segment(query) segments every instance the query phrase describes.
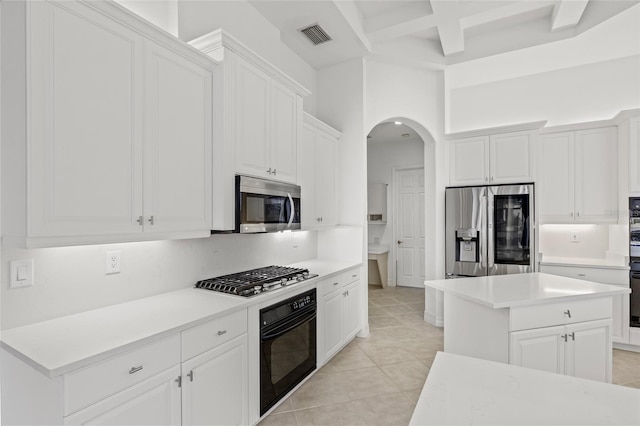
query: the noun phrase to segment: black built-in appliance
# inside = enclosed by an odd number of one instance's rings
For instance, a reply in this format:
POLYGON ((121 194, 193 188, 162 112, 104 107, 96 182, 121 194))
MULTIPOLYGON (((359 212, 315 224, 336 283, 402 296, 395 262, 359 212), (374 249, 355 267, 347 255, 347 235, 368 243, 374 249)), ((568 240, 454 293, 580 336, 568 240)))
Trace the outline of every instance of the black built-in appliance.
POLYGON ((260 310, 260 416, 264 414, 305 378, 316 369, 316 315, 317 311, 316 290, 312 289, 266 308, 260 310))
POLYGON ((630 299, 630 327, 640 327, 640 197, 630 197, 629 202, 630 250, 629 249, 630 259, 630 286, 631 290, 630 299))

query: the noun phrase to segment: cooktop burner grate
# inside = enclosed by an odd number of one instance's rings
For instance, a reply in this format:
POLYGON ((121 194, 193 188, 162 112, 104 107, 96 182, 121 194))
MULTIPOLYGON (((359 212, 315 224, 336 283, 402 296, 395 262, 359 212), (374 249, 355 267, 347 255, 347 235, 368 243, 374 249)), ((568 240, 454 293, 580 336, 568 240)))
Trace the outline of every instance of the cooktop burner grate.
POLYGON ((273 265, 243 272, 226 275, 198 281, 194 287, 220 292, 248 297, 276 288, 314 277, 316 275, 310 275, 308 269, 277 266, 273 265))

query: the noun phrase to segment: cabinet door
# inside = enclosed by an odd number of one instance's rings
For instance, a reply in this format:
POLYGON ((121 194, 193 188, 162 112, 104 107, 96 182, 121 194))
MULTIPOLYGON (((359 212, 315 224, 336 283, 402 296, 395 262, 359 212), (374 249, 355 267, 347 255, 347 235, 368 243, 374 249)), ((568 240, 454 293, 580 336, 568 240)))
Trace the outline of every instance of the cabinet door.
POLYGON ((240 425, 247 424, 248 414, 247 335, 245 334, 233 340, 194 358, 182 364, 183 391, 182 396, 182 425, 240 425))
POLYGON ((635 117, 628 120, 627 124, 628 128, 628 141, 629 163, 629 192, 640 193, 640 117, 635 117))
POLYGON ((585 222, 616 223, 618 219, 616 214, 617 204, 617 132, 615 127, 603 128, 575 132, 575 216, 577 221, 585 222))
POLYGON ((317 179, 318 197, 316 201, 317 205, 316 210, 319 214, 321 225, 337 225, 338 208, 337 185, 338 178, 337 173, 337 141, 333 138, 321 132, 318 135, 316 157, 317 164, 317 179))
POLYGON ((141 383, 69 416, 65 417, 64 421, 65 425, 146 425, 150 426, 171 425, 181 425, 181 411, 180 388, 177 382, 180 372, 180 367, 176 366, 141 383))
POLYGON ((137 233, 142 230, 136 220, 142 213, 142 130, 138 124, 142 122, 141 52, 142 40, 139 35, 79 2, 29 2, 31 14, 28 83, 30 91, 28 114, 30 120, 29 145, 29 236, 75 236, 137 233))
POLYGON ((361 298, 360 281, 356 281, 345 288, 345 295, 343 301, 343 307, 344 311, 343 318, 343 336, 346 341, 350 340, 360 331, 360 321, 361 315, 360 308, 361 304, 360 300, 361 298))
POLYGON ((269 137, 270 133, 269 96, 271 81, 268 76, 260 70, 238 56, 235 92, 235 127, 236 171, 259 177, 271 177, 267 170, 273 167, 269 165, 269 137))
POLYGON ((489 138, 485 136, 481 137, 449 141, 450 170, 450 185, 462 185, 483 184, 488 182, 488 160, 489 138))
POLYGON ((622 295, 618 295, 612 296, 613 302, 613 312, 611 333, 613 342, 629 344, 629 330, 630 308, 630 294, 624 294, 622 295))
POLYGON ((292 183, 296 183, 297 179, 296 160, 298 130, 301 117, 301 110, 299 111, 298 95, 295 92, 276 82, 272 82, 271 91, 271 124, 270 157, 269 166, 274 170, 271 178, 292 183))
POLYGON ((324 297, 323 298, 324 310, 323 331, 323 346, 322 351, 324 356, 320 359, 326 359, 338 350, 342 343, 343 323, 343 295, 344 289, 341 289, 324 297))
POLYGON ((211 226, 212 166, 212 71, 164 47, 147 42, 147 85, 146 100, 147 104, 145 158, 145 186, 144 223, 145 231, 186 231, 209 230, 211 226))
POLYGON ((531 182, 533 177, 532 170, 532 159, 533 139, 534 137, 532 132, 520 132, 516 133, 494 135, 490 137, 490 158, 489 162, 490 166, 490 171, 489 182, 494 184, 497 183, 514 183, 531 182))
POLYGON ((514 332, 510 333, 510 352, 509 363, 514 365, 561 374, 565 374, 565 342, 562 336, 566 335, 564 326, 558 326, 514 332))
POLYGON ((611 324, 610 320, 595 321, 575 324, 566 326, 566 331, 569 337, 567 342, 566 361, 566 374, 577 377, 606 382, 611 382, 612 355, 611 324))
POLYGON ((318 164, 316 150, 316 129, 309 125, 304 124, 302 130, 302 136, 298 144, 298 153, 297 158, 298 168, 298 183, 301 187, 302 227, 313 227, 317 225, 319 216, 316 200, 320 198, 318 195, 318 190, 321 186, 317 179, 317 173, 316 168, 318 164))
POLYGON ((565 223, 574 221, 574 132, 542 135, 539 140, 540 154, 539 160, 538 181, 540 188, 538 192, 538 198, 541 223, 565 223))

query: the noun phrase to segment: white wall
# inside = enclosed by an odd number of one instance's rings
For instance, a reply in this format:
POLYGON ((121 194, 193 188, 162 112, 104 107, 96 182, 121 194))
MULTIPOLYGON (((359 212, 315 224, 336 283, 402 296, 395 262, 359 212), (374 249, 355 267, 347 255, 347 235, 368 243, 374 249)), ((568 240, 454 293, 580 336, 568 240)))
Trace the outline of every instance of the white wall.
POLYGON ((425 270, 427 279, 444 278, 444 190, 447 180, 447 172, 445 160, 444 117, 444 76, 442 71, 422 69, 368 60, 366 70, 365 129, 369 131, 380 122, 393 118, 401 118, 403 122, 413 128, 425 142, 424 152, 425 176, 425 214, 427 225, 426 257, 425 270))
POLYGON ((35 284, 31 287, 9 290, 8 273, 2 275, 0 296, 2 330, 36 322, 193 286, 198 280, 273 264, 288 264, 317 257, 317 232, 301 231, 293 233, 278 233, 249 235, 231 234, 214 235, 205 239, 199 239, 66 247, 28 250, 2 249, 2 265, 8 265, 10 260, 34 258, 35 284), (105 275, 105 251, 121 250, 121 274, 105 275))
POLYGON ((178 0, 114 0, 118 3, 152 23, 177 37, 178 35, 178 0))
POLYGON ((446 68, 446 132, 454 132, 541 120, 548 120, 547 126, 613 118, 620 110, 640 107, 640 6, 636 5, 611 19, 573 38, 489 57, 450 66, 446 68))
POLYGON ((312 92, 304 101, 304 111, 316 116, 317 108, 317 72, 280 41, 280 31, 263 16, 246 0, 186 1, 180 0, 178 18, 179 24, 179 38, 185 41, 189 41, 220 28, 224 29, 248 47, 312 92))

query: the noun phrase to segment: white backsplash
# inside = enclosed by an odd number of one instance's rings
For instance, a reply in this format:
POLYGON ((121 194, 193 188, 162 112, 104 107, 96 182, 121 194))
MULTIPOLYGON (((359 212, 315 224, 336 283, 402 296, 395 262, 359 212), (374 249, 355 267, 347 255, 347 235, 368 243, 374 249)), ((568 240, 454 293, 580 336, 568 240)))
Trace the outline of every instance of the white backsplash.
POLYGON ((628 251, 628 229, 622 225, 569 224, 540 225, 539 237, 541 242, 538 252, 543 253, 543 262, 545 257, 578 258, 605 259, 613 255, 625 255, 628 251), (578 238, 577 242, 572 241, 572 234, 577 234, 578 238))
POLYGON ((1 329, 6 329, 137 299, 192 286, 197 280, 273 264, 289 264, 317 257, 317 232, 292 232, 248 235, 232 234, 219 234, 203 239, 180 240, 81 246, 26 250, 20 249, 2 249, 1 329), (9 261, 19 259, 34 259, 34 273, 35 283, 32 287, 9 289, 9 261), (105 259, 107 251, 121 251, 121 274, 105 275, 105 259))

